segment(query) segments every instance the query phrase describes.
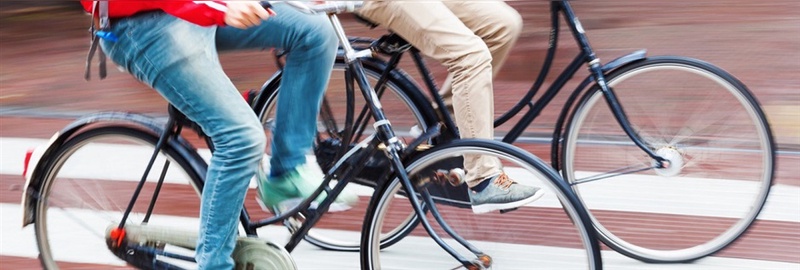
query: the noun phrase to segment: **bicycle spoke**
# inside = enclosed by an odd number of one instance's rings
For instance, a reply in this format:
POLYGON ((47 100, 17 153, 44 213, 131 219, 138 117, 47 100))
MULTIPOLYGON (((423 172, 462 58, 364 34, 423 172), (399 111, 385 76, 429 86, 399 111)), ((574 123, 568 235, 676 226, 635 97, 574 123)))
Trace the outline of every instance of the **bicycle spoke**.
POLYGON ((653 161, 623 133, 604 101, 601 92, 588 92, 576 107, 563 144, 563 175, 590 210, 594 224, 604 242, 618 252, 646 262, 672 262, 693 261, 723 249, 748 229, 763 206, 771 184, 774 168, 772 144, 763 114, 747 89, 727 74, 705 63, 685 58, 660 57, 637 62, 608 75, 608 80, 626 111, 634 132, 649 146, 649 150, 667 161, 664 167, 654 166, 653 161), (680 225, 666 221, 681 220, 680 225), (639 231, 624 230, 636 227, 639 231))
MULTIPOLYGON (((119 226, 126 208, 131 202, 134 188, 139 185, 157 140, 155 135, 137 129, 110 125, 89 128, 66 141, 54 154, 46 175, 37 205, 35 228, 42 264, 47 269, 72 268, 109 268, 129 263, 114 253, 120 251, 110 247, 106 244, 109 226, 119 226), (114 151, 125 152, 125 155, 108 155, 114 151), (75 243, 80 243, 81 249, 75 250, 75 243)), ((173 223, 191 211, 192 219, 196 219, 200 203, 184 162, 174 162, 182 158, 162 151, 156 161, 160 164, 171 164, 169 171, 162 167, 154 168, 154 176, 146 178, 140 198, 135 201, 126 224, 146 222, 151 225, 186 225, 188 219, 182 218, 179 224, 173 223), (157 191, 170 194, 153 203, 157 191)))
POLYGON ((619 169, 602 174, 594 175, 591 177, 583 178, 579 178, 574 181, 569 185, 576 185, 595 181, 605 179, 612 178, 618 176, 629 174, 633 174, 639 172, 650 170, 656 168, 654 165, 649 167, 645 166, 630 166, 628 167, 619 169))

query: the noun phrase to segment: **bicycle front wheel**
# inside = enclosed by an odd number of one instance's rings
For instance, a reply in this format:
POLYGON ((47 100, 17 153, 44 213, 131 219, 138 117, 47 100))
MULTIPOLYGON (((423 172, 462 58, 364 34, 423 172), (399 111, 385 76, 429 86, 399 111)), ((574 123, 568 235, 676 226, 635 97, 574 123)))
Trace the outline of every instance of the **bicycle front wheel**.
MULTIPOLYGON (((353 103, 348 104, 346 82, 347 66, 341 59, 337 59, 332 71, 318 120, 318 130, 314 152, 314 156, 308 156, 308 163, 317 162, 326 174, 339 159, 339 155, 359 141, 373 133, 373 120, 357 86, 354 92, 353 103), (348 111, 354 114, 351 126, 347 126, 345 118, 348 111), (350 138, 345 137, 346 132, 351 132, 350 138)), ((326 213, 303 239, 314 245, 325 249, 341 251, 356 251, 360 250, 359 237, 368 198, 372 193, 378 176, 389 166, 384 157, 371 158, 361 173, 349 183, 346 189, 359 195, 361 201, 348 211, 326 213)), ((396 68, 389 73, 383 89, 375 89, 380 95, 383 112, 390 120, 398 138, 408 143, 425 131, 435 118, 435 114, 416 86, 406 74, 396 68)), ((266 83, 261 95, 268 95, 262 108, 257 108, 267 136, 269 145, 276 119, 277 99, 280 92, 276 82, 266 83)), ((384 66, 377 60, 362 57, 365 74, 371 86, 375 87, 381 76, 384 66)), ((386 237, 384 245, 390 245, 416 225, 414 216, 409 212, 407 221, 399 227, 394 235, 386 237)), ((268 144, 267 155, 272 155, 268 144)), ((289 222, 290 226, 298 222, 289 222)))
MULTIPOLYGON (((89 129, 67 140, 54 154, 44 172, 40 192, 36 198, 35 232, 43 269, 105 269, 125 267, 127 262, 114 255, 107 245, 109 229, 120 224, 125 211, 154 151, 157 138, 155 134, 128 127, 109 126, 89 129)), ((185 169, 189 164, 168 145, 164 150, 160 152, 127 219, 126 226, 144 224, 196 231, 199 226, 198 220, 200 201, 194 179, 199 179, 196 174, 185 169), (161 177, 165 180, 158 184, 161 177), (147 214, 149 206, 151 215, 147 214)), ((162 250, 171 247, 158 243, 150 243, 148 247, 162 250)), ((188 263, 185 267, 195 267, 188 263)))
POLYGON ((728 246, 748 229, 763 207, 772 183, 774 168, 774 147, 768 124, 756 100, 743 84, 722 70, 704 62, 686 58, 662 57, 638 62, 611 73, 607 78, 636 134, 658 155, 669 160, 669 168, 654 168, 654 161, 632 142, 617 123, 601 91, 595 88, 587 92, 574 111, 563 144, 563 174, 589 210, 600 237, 609 246, 621 253, 646 262, 686 262, 710 255, 728 246))
MULTIPOLYGON (((426 216, 436 234, 467 262, 480 262, 486 269, 526 269, 531 268, 554 269, 601 269, 602 265, 598 243, 587 214, 571 190, 552 168, 530 154, 510 145, 493 141, 475 140, 457 140, 424 152, 408 164, 405 169, 414 187, 415 195, 422 201, 426 216), (506 213, 497 212, 482 214, 473 213, 465 184, 454 185, 435 176, 437 171, 462 168, 462 158, 464 154, 493 156, 500 159, 508 176, 521 184, 537 186, 545 190, 545 196, 528 205, 506 213)), ((393 233, 398 223, 402 223, 412 205, 400 179, 395 177, 385 185, 374 195, 367 213, 363 237, 361 269, 464 269, 463 261, 458 260, 433 240, 421 224, 407 236, 392 246, 382 249, 380 244, 385 235, 393 233)))

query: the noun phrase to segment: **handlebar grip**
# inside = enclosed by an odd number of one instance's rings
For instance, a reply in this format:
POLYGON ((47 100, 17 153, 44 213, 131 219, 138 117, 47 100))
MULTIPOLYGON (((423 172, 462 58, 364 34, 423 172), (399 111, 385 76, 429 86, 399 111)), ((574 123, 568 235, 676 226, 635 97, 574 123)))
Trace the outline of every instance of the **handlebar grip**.
MULTIPOLYGON (((329 13, 352 12, 364 5, 363 4, 363 1, 329 1, 325 4, 317 6, 322 10, 319 12, 324 12, 329 13)), ((316 9, 317 7, 313 7, 316 9)))
MULTIPOLYGON (((326 1, 326 3, 318 5, 309 5, 303 1, 280 1, 302 12, 310 14, 321 13, 331 13, 352 12, 361 7, 364 1, 326 1)), ((260 1, 261 5, 267 8, 273 7, 269 1, 260 1)))

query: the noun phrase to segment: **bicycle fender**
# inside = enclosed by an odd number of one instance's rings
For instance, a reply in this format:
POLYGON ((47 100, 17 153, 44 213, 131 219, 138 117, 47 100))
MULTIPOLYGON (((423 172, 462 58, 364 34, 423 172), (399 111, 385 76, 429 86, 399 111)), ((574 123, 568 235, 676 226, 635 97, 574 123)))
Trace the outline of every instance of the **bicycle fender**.
MULTIPOLYGON (((590 74, 586 77, 572 93, 567 100, 564 105, 556 123, 555 129, 553 133, 551 148, 551 166, 557 170, 560 170, 560 166, 559 162, 561 157, 559 152, 561 140, 562 132, 566 123, 566 120, 573 105, 578 98, 580 93, 582 93, 593 80, 590 74)), ((630 64, 647 58, 645 49, 641 49, 630 53, 617 58, 603 65, 601 69, 604 75, 606 75, 613 71, 630 64)))
MULTIPOLYGON (((84 116, 72 122, 62 129, 54 134, 46 145, 39 146, 26 156, 26 168, 23 174, 27 182, 24 184, 21 204, 23 216, 22 221, 22 228, 34 222, 35 209, 46 168, 54 161, 52 157, 61 146, 70 138, 88 125, 101 122, 110 125, 133 126, 140 127, 157 134, 164 132, 163 123, 144 115, 126 112, 104 112, 84 116)), ((177 140, 169 140, 168 144, 191 164, 194 172, 204 176, 206 168, 200 164, 205 164, 192 145, 181 138, 177 140)))
POLYGON ((601 69, 605 75, 606 74, 620 67, 624 66, 628 64, 636 61, 643 60, 647 57, 647 51, 644 49, 638 50, 617 58, 603 65, 601 69))

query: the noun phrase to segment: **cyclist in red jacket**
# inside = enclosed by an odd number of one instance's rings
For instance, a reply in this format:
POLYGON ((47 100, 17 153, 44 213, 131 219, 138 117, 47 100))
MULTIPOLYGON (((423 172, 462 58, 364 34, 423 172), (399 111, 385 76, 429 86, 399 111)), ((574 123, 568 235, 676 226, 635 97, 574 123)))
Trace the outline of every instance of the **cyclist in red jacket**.
POLYGON ((303 14, 285 5, 277 4, 271 9, 265 9, 256 1, 110 1, 101 4, 97 1, 82 1, 86 10, 112 18, 108 27, 101 27, 105 38, 98 42, 110 59, 142 82, 152 87, 183 113, 200 125, 204 133, 212 139, 215 149, 209 165, 201 199, 200 228, 196 258, 200 269, 232 269, 235 263, 231 258, 238 229, 238 219, 249 183, 261 162, 266 142, 262 125, 222 69, 216 52, 228 50, 278 48, 288 52, 279 98, 269 180, 261 181, 269 192, 269 198, 262 198, 267 206, 273 207, 289 199, 308 196, 321 180, 306 173, 305 154, 311 147, 316 130, 316 120, 322 96, 331 72, 338 41, 326 17, 303 14))
MULTIPOLYGON (((143 12, 160 10, 166 13, 198 25, 205 26, 210 26, 214 25, 223 26, 227 25, 226 16, 226 12, 229 4, 224 1, 113 1, 108 8, 108 15, 113 18, 119 18, 128 17, 143 12)), ((251 25, 258 22, 249 22, 250 19, 265 19, 270 16, 269 11, 262 8, 258 11, 252 4, 246 8, 255 9, 247 13, 250 17, 246 19, 251 25)), ((92 12, 95 8, 96 1, 80 1, 87 12, 92 12)), ((245 21, 236 22, 232 22, 231 26, 240 27, 245 25, 245 21)), ((242 20, 245 15, 240 15, 242 20)))

